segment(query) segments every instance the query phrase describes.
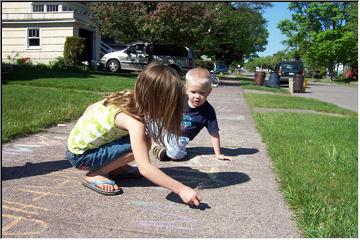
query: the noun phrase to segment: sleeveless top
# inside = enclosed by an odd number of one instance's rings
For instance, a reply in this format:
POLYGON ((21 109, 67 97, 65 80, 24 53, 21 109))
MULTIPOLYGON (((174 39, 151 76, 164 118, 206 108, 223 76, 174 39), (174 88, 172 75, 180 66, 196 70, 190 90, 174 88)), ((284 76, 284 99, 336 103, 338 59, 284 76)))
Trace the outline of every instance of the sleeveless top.
POLYGON ((86 150, 93 149, 97 148, 103 145, 111 142, 122 137, 129 135, 128 131, 120 129, 115 126, 115 116, 122 111, 119 107, 111 104, 107 106, 103 106, 102 102, 98 102, 85 112, 78 120, 75 126, 71 131, 67 142, 68 144, 68 150, 74 154, 83 154, 86 150))

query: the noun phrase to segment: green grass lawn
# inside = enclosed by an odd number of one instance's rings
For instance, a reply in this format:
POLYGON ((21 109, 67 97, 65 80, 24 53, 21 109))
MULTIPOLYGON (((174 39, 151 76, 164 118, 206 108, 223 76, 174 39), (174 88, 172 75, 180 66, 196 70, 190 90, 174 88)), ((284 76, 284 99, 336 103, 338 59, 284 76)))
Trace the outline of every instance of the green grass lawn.
POLYGON ((30 70, 25 68, 24 70, 12 73, 7 79, 9 85, 21 85, 56 88, 69 89, 76 89, 89 91, 108 92, 114 92, 125 88, 132 89, 137 76, 136 74, 117 74, 99 73, 77 72, 71 71, 67 72, 61 71, 60 72, 47 70, 48 71, 34 69, 30 70))
POLYGON ((356 113, 346 109, 341 108, 333 104, 318 101, 314 99, 294 96, 273 95, 267 94, 258 94, 249 93, 245 94, 247 101, 252 107, 263 108, 274 108, 297 109, 301 109, 312 110, 322 112, 341 114, 348 115, 356 116, 356 113))
POLYGON ((134 85, 137 75, 123 74, 90 73, 82 72, 61 72, 32 69, 22 69, 7 76, 7 84, 2 84, 2 141, 7 142, 12 139, 32 133, 38 132, 50 126, 80 117, 88 105, 101 99, 107 94, 127 88, 132 89, 134 85))
POLYGON ((285 196, 296 215, 296 221, 306 237, 357 237, 358 233, 358 151, 358 129, 357 125, 358 121, 357 114, 346 111, 340 111, 338 107, 313 100, 297 97, 270 96, 263 94, 245 94, 246 99, 251 107, 277 107, 280 103, 282 108, 305 109, 335 113, 344 114, 344 117, 339 117, 305 113, 271 112, 264 113, 258 112, 253 112, 254 119, 263 139, 267 146, 267 151, 273 162, 276 171, 281 180, 281 187, 285 196))
POLYGON ((240 84, 243 89, 247 89, 263 91, 272 92, 276 93, 289 94, 289 92, 287 88, 273 88, 265 86, 260 86, 254 85, 254 80, 252 79, 247 78, 243 77, 239 77, 240 81, 240 84))

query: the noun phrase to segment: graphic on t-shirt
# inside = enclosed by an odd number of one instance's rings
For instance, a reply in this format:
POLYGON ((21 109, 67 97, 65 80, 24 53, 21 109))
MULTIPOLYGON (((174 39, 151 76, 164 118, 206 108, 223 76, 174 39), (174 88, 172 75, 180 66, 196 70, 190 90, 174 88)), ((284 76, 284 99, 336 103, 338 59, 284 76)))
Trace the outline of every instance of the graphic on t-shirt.
POLYGON ((188 115, 184 114, 183 117, 182 124, 183 128, 190 127, 191 125, 191 117, 188 115))

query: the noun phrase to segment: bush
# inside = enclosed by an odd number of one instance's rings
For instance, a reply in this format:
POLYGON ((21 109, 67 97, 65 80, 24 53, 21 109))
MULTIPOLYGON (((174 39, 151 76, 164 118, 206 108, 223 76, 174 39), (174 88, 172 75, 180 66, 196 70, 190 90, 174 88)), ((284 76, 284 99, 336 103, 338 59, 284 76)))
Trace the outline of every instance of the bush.
POLYGON ((66 68, 65 66, 64 57, 60 56, 56 58, 56 60, 50 62, 50 68, 56 70, 62 70, 66 68))
POLYGON ((24 58, 20 58, 16 59, 16 63, 19 64, 32 64, 32 62, 30 58, 31 57, 22 57, 24 58))
POLYGON ((214 69, 214 63, 212 61, 197 59, 196 62, 196 66, 198 66, 206 69, 210 71, 214 69))
POLYGON ((34 66, 34 67, 39 70, 46 70, 50 69, 49 65, 47 65, 43 63, 39 63, 34 66))
POLYGON ((86 40, 85 38, 75 37, 67 37, 65 42, 64 49, 64 62, 65 66, 81 66, 83 61, 85 61, 87 56, 86 49, 87 48, 86 44, 86 40))

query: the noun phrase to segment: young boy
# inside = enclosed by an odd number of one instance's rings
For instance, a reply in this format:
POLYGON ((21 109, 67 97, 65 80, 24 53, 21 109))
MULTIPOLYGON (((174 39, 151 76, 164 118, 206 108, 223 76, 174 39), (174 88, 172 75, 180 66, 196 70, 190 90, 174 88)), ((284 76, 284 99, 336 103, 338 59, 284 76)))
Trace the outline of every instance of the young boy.
POLYGON ((210 72, 203 68, 198 67, 191 70, 186 74, 186 84, 187 104, 185 104, 184 108, 182 124, 182 136, 178 138, 171 136, 164 137, 164 141, 165 147, 157 145, 153 148, 153 153, 160 161, 178 160, 183 159, 187 154, 186 149, 186 145, 197 136, 204 126, 206 127, 209 133, 210 137, 216 157, 220 160, 231 160, 231 158, 221 154, 220 145, 220 138, 218 125, 214 108, 210 104, 207 100, 207 98, 212 91, 211 84, 210 72))

